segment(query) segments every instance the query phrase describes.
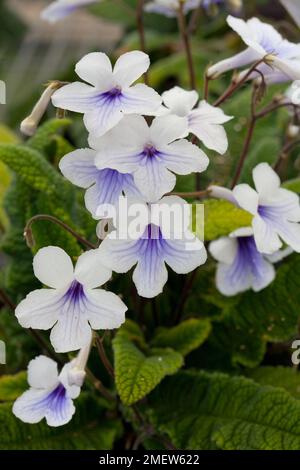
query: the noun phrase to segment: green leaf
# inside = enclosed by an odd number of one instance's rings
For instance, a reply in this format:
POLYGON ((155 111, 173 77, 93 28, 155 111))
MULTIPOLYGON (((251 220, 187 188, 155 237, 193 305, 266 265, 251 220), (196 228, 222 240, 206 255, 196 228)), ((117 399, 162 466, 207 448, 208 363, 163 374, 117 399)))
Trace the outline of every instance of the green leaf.
POLYGON ((47 121, 41 126, 38 129, 34 136, 30 138, 27 142, 28 146, 43 153, 44 153, 54 139, 56 139, 58 132, 63 130, 71 125, 72 121, 69 119, 52 119, 47 121))
MULTIPOLYGON (((252 221, 252 215, 227 201, 221 200, 208 200, 204 202, 204 226, 205 240, 210 241, 229 234, 238 228, 250 226, 252 221)), ((203 226, 201 225, 201 221, 197 221, 198 227, 194 227, 194 220, 193 223, 193 231, 201 238, 203 231, 203 226)))
POLYGON ((183 364, 183 359, 181 355, 171 349, 145 348, 144 352, 134 343, 145 344, 144 339, 141 331, 137 325, 127 321, 125 325, 118 332, 113 342, 114 355, 115 359, 115 377, 117 390, 123 403, 127 405, 131 405, 145 396, 157 386, 166 375, 174 374, 183 364))
POLYGON ((5 430, 0 437, 0 449, 29 450, 108 450, 112 448, 114 440, 120 435, 120 423, 111 418, 105 419, 104 413, 102 408, 97 400, 82 393, 79 399, 74 402, 76 409, 76 413, 70 423, 64 426, 53 428, 49 427, 45 422, 33 425, 24 423, 13 416, 11 409, 11 404, 0 404, 0 428, 5 430))
POLYGON ((197 349, 207 338, 211 330, 211 323, 206 319, 197 319, 191 318, 172 328, 159 328, 156 333, 151 343, 152 346, 159 347, 170 347, 184 356, 188 354, 195 349, 197 349))
POLYGON ((252 370, 248 370, 246 374, 249 378, 262 385, 271 385, 275 387, 279 387, 284 389, 290 393, 294 398, 300 399, 300 377, 299 370, 292 367, 276 366, 277 367, 267 366, 263 366, 252 370))
POLYGON ((46 194, 55 194, 59 195, 66 185, 65 181, 56 171, 44 158, 39 152, 23 145, 1 144, 0 147, 0 160, 16 173, 27 185, 36 190, 42 191, 46 194))
POLYGON ((175 447, 181 449, 187 449, 208 450, 220 448, 226 450, 298 450, 300 445, 300 403, 289 395, 284 389, 260 385, 251 380, 241 377, 234 377, 216 373, 182 371, 172 377, 168 378, 150 395, 147 406, 152 424, 160 433, 166 433, 175 447))
POLYGON ((27 373, 23 371, 15 375, 5 375, 0 377, 0 401, 13 401, 19 397, 28 387, 27 378, 27 373))

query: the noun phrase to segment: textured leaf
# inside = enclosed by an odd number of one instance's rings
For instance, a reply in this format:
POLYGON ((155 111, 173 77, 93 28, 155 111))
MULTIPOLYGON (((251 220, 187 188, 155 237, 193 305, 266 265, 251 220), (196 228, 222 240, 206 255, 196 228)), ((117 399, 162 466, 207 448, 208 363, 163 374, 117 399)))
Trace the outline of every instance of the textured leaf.
POLYGON ((174 376, 166 379, 150 396, 147 406, 151 408, 150 419, 157 430, 167 434, 177 449, 213 449, 220 448, 226 450, 298 450, 300 445, 300 403, 289 395, 284 389, 260 385, 251 380, 241 377, 234 377, 223 374, 200 372, 180 372, 174 376))
POLYGON ((290 393, 294 398, 300 399, 300 375, 298 370, 292 367, 276 366, 277 367, 267 366, 263 366, 256 369, 250 370, 247 371, 246 375, 250 378, 262 385, 271 385, 275 387, 280 387, 284 389, 290 393))
POLYGON ((209 321, 205 319, 189 319, 172 328, 159 328, 156 333, 151 343, 154 347, 170 347, 184 356, 188 354, 193 350, 198 348, 207 338, 211 330, 211 325, 209 321))
POLYGON ((145 396, 156 387, 159 382, 167 375, 173 374, 183 365, 183 359, 181 355, 171 349, 161 349, 155 348, 142 351, 138 348, 134 342, 135 339, 140 344, 144 343, 142 332, 136 326, 132 327, 132 322, 126 322, 125 326, 119 330, 113 342, 113 346, 115 359, 115 376, 117 389, 123 403, 127 405, 133 404, 145 396))
POLYGON ((82 394, 80 398, 75 401, 76 413, 69 424, 56 428, 49 427, 44 422, 33 425, 23 423, 12 415, 11 405, 7 403, 0 405, 0 428, 5 430, 0 437, 0 449, 29 450, 108 450, 112 448, 114 440, 120 433, 120 424, 112 419, 105 419, 103 415, 103 411, 96 400, 82 394))
POLYGON ((15 375, 5 375, 0 377, 0 401, 13 401, 17 398, 28 388, 27 377, 27 372, 20 372, 15 375))
POLYGON ((41 126, 38 129, 34 136, 30 138, 27 142, 28 146, 41 152, 45 152, 47 148, 53 139, 56 138, 58 132, 63 130, 71 125, 72 121, 69 119, 52 119, 47 121, 41 126))

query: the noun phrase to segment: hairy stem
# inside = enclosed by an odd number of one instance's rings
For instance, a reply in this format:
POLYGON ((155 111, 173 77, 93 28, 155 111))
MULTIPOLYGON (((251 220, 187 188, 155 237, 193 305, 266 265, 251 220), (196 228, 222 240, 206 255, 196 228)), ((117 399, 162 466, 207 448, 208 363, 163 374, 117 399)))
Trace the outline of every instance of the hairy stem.
MULTIPOLYGON (((143 12, 145 0, 139 0, 137 1, 136 14, 136 20, 140 43, 140 48, 145 54, 146 52, 145 29, 144 26, 144 12, 143 12)), ((149 83, 149 79, 147 71, 146 71, 143 76, 144 78, 144 82, 147 86, 149 83)))
POLYGON ((97 248, 96 246, 84 238, 78 233, 65 223, 57 218, 53 216, 45 214, 39 214, 32 217, 27 223, 24 230, 24 236, 26 240, 29 247, 34 246, 34 239, 31 227, 33 223, 39 220, 46 220, 52 222, 61 227, 68 232, 82 244, 91 249, 97 248))

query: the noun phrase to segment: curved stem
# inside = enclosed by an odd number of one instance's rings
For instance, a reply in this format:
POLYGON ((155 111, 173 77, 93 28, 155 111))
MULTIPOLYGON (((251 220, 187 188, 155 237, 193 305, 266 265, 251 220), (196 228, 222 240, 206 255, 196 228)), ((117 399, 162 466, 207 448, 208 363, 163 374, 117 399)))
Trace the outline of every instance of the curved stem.
MULTIPOLYGON (((136 14, 136 18, 137 28, 139 36, 140 42, 140 48, 142 52, 146 53, 145 28, 144 30, 144 16, 143 12, 145 0, 139 0, 137 1, 136 14)), ((144 78, 144 82, 147 86, 149 83, 148 73, 146 71, 143 76, 144 78)))
POLYGON ((104 347, 103 342, 105 335, 105 333, 102 338, 98 337, 96 337, 96 344, 98 352, 98 353, 103 364, 109 375, 113 378, 114 378, 114 370, 106 354, 105 348, 104 347))
POLYGON ((205 190, 203 191, 184 192, 171 192, 170 195, 178 196, 184 198, 199 198, 204 197, 209 195, 210 191, 209 190, 205 190))
POLYGON ((34 239, 31 227, 33 223, 39 220, 46 220, 56 224, 61 227, 68 232, 82 244, 91 249, 97 248, 96 246, 84 238, 74 230, 68 225, 57 218, 53 216, 45 214, 39 214, 32 217, 27 223, 24 229, 24 236, 27 242, 28 246, 34 246, 34 239))
POLYGON ((183 4, 180 0, 180 3, 178 11, 178 25, 181 35, 185 50, 187 58, 189 72, 190 80, 190 86, 193 90, 196 89, 196 79, 193 61, 191 49, 190 40, 187 28, 186 20, 183 9, 183 4))

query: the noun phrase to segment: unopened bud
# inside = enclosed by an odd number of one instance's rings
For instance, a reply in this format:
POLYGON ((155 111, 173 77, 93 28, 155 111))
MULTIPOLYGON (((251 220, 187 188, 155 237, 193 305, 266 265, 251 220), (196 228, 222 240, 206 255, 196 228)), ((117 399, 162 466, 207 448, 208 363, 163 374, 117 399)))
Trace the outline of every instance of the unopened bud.
POLYGON ((287 133, 288 138, 292 139, 298 136, 300 131, 300 127, 296 125, 292 124, 291 124, 288 126, 287 133))

